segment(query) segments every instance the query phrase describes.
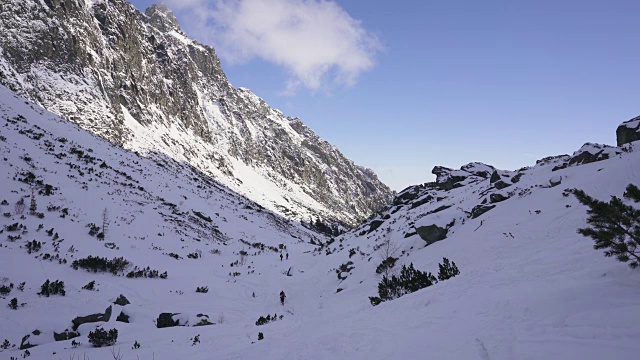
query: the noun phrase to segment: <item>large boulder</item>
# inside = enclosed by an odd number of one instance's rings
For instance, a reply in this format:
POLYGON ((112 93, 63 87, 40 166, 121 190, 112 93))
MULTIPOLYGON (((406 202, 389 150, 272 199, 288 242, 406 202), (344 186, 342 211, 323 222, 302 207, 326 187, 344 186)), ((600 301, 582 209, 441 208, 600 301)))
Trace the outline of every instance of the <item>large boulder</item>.
POLYGON ((505 182, 502 180, 498 180, 498 181, 494 183, 494 187, 499 190, 506 188, 512 185, 505 182))
POLYGON ((374 231, 381 226, 384 222, 383 220, 373 220, 370 224, 370 226, 368 232, 369 233, 373 232, 374 231))
POLYGON ((124 295, 120 294, 118 298, 114 301, 114 304, 122 306, 124 306, 128 304, 132 304, 130 302, 124 295))
POLYGON ((560 185, 562 182, 562 176, 558 175, 555 175, 551 177, 549 181, 551 187, 554 187, 560 185))
POLYGON ((491 175, 490 179, 490 183, 492 183, 492 184, 502 179, 497 171, 494 171, 491 175))
POLYGON ((80 325, 87 323, 100 322, 107 322, 110 320, 112 312, 112 306, 110 305, 105 311, 105 313, 98 313, 81 317, 77 317, 72 320, 73 325, 72 330, 76 331, 80 325))
POLYGON ((616 128, 617 145, 620 146, 631 142, 640 140, 640 115, 623 123, 616 128))
POLYGON ((180 325, 179 320, 174 320, 172 316, 180 314, 178 313, 161 313, 158 317, 156 324, 157 328, 162 328, 179 326, 180 325))
POLYGON ((122 311, 121 312, 116 319, 116 321, 127 323, 129 323, 129 321, 130 317, 122 311))
POLYGON ((423 226, 416 228, 418 235, 429 245, 438 241, 445 239, 448 232, 448 229, 440 227, 434 224, 433 225, 423 226))

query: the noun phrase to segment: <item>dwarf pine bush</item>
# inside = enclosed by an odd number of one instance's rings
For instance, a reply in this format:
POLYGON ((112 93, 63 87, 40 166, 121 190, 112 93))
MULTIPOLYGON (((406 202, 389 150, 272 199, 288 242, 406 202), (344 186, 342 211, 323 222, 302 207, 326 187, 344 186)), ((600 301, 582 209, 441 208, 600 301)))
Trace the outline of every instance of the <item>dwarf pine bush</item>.
MULTIPOLYGON (((608 257, 614 257, 622 262, 629 262, 629 266, 634 269, 640 266, 640 210, 631 205, 625 204, 620 198, 613 196, 609 202, 601 201, 593 198, 581 190, 573 189, 573 193, 582 204, 590 207, 587 211, 588 217, 587 222, 591 227, 577 229, 579 234, 594 239, 594 249, 604 249, 604 255, 608 257)), ((636 203, 640 203, 640 188, 629 183, 623 197, 636 203)))
POLYGON ((115 344, 118 336, 118 332, 116 328, 107 331, 100 327, 95 329, 95 331, 90 332, 88 336, 89 342, 95 347, 110 346, 115 344))

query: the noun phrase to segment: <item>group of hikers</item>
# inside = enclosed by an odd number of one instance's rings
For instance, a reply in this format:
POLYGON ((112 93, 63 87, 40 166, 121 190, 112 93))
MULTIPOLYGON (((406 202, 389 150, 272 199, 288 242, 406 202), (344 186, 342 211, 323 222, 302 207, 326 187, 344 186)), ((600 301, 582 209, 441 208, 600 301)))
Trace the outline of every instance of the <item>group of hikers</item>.
MULTIPOLYGON (((284 305, 284 300, 286 296, 283 290, 282 292, 281 290, 280 295, 280 299, 281 305, 284 305)), ((280 260, 283 261, 283 255, 284 254, 280 253, 280 260)), ((286 257, 284 257, 288 260, 289 255, 290 254, 286 253, 286 257)))

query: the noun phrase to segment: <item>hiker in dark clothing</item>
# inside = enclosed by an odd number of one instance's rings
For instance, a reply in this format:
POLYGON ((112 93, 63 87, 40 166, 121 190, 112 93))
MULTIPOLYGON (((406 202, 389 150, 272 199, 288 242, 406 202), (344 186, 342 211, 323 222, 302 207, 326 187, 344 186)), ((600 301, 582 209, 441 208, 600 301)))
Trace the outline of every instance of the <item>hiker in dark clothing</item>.
POLYGON ((281 291, 280 293, 280 297, 281 305, 284 305, 284 300, 286 296, 285 295, 284 291, 281 291))
POLYGON ((286 260, 287 258, 287 261, 289 256, 287 252, 286 254, 286 260))
POLYGON ((283 260, 283 256, 281 253, 280 256, 281 262, 283 260))

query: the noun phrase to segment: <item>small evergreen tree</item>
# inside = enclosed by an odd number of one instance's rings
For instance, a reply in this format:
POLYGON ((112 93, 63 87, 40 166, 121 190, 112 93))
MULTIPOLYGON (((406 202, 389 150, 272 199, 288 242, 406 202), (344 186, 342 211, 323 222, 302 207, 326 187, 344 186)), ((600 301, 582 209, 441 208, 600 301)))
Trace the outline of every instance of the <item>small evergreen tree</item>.
POLYGON ((35 197, 35 193, 33 189, 34 188, 32 188, 30 204, 29 210, 29 214, 31 215, 35 215, 37 211, 37 205, 35 197))
POLYGON ((264 338, 264 336, 262 332, 259 332, 258 335, 258 340, 263 340, 264 338))
MULTIPOLYGON (((606 202, 595 199, 588 195, 582 190, 574 189, 573 193, 582 204, 590 207, 587 211, 588 217, 587 222, 591 227, 577 229, 578 233, 595 241, 594 249, 605 249, 604 255, 608 257, 614 256, 621 262, 629 262, 630 268, 637 268, 640 264, 640 210, 630 205, 625 204, 620 198, 612 196, 610 201, 606 202)), ((640 202, 640 188, 629 183, 623 197, 636 203, 640 202)))
POLYGON ((438 280, 441 281, 447 280, 460 274, 460 272, 458 268, 455 263, 454 261, 450 263, 449 259, 443 257, 443 264, 439 264, 439 267, 438 280))
POLYGON ((14 210, 15 210, 15 214, 18 215, 22 214, 24 211, 25 204, 23 196, 21 199, 16 202, 14 210))
POLYGON ((5 296, 10 294, 11 290, 11 288, 9 286, 3 285, 1 286, 0 287, 0 296, 5 296))
POLYGON ((49 289, 50 281, 47 279, 43 285, 41 287, 41 292, 38 293, 38 295, 43 295, 49 297, 50 293, 49 294, 49 289))
POLYGON ((10 309, 17 310, 18 306, 18 302, 17 298, 14 298, 10 300, 9 305, 8 305, 10 309))
POLYGON ((91 290, 91 291, 95 289, 95 279, 84 286, 81 288, 87 290, 91 290))
POLYGON ((107 332, 107 331, 100 327, 95 329, 95 331, 89 333, 88 338, 90 343, 95 347, 110 346, 115 344, 117 340, 118 334, 117 328, 112 329, 107 332))
POLYGON ((192 338, 190 339, 192 342, 192 346, 194 346, 199 343, 200 343, 200 337, 199 339, 200 335, 198 334, 196 335, 192 338))
POLYGON ((8 339, 5 339, 3 343, 2 344, 1 346, 0 344, 0 348, 5 350, 9 348, 11 345, 8 339))

